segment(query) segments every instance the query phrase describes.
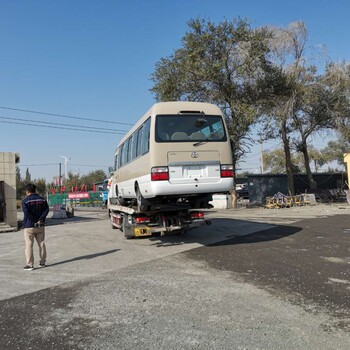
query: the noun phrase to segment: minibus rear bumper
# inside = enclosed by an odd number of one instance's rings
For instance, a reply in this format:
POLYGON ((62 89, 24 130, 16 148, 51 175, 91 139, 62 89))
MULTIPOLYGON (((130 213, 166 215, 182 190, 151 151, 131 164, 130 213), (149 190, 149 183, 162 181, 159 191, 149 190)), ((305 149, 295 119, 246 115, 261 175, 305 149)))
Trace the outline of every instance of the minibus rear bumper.
POLYGON ((204 182, 198 183, 193 182, 189 183, 173 184, 168 181, 152 181, 150 190, 147 193, 141 190, 144 198, 150 198, 158 196, 175 195, 190 195, 210 193, 225 193, 233 189, 233 178, 221 178, 218 182, 212 183, 214 182, 208 183, 204 182))

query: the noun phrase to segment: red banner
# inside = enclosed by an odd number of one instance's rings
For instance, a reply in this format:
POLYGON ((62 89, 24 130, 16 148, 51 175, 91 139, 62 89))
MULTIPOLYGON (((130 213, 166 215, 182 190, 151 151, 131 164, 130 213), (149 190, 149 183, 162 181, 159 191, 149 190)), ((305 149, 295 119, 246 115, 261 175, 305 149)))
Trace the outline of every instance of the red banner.
POLYGON ((69 193, 68 195, 68 199, 74 199, 89 198, 89 193, 87 192, 82 192, 78 193, 69 193))

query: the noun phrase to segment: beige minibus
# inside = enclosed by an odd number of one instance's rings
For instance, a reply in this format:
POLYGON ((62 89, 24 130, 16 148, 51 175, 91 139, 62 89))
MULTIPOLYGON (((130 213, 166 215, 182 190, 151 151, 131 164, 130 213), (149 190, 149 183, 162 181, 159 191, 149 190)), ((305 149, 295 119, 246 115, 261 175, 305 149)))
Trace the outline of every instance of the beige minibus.
POLYGON ((115 168, 109 194, 109 204, 131 205, 137 203, 139 210, 144 211, 160 205, 173 205, 186 203, 192 208, 205 208, 212 199, 212 194, 229 192, 233 186, 233 172, 231 148, 224 116, 218 106, 208 103, 179 101, 156 103, 147 112, 132 128, 120 142, 115 154, 115 168))

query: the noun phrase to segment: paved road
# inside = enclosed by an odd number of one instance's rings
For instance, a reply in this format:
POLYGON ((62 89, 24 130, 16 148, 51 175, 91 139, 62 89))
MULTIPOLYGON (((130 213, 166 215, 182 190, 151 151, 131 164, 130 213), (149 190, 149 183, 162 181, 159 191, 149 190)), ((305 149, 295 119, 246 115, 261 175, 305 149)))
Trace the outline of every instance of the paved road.
POLYGON ((327 327, 340 327, 350 332, 350 215, 338 215, 337 216, 303 220, 291 225, 279 226, 246 236, 233 238, 224 242, 216 243, 186 253, 186 257, 198 260, 204 260, 211 268, 238 273, 241 280, 266 289, 275 295, 281 296, 296 304, 301 305, 312 312, 322 309, 336 318, 327 327))
POLYGON ((287 211, 282 215, 275 211, 267 212, 217 212, 212 214, 214 225, 189 232, 187 237, 166 237, 159 239, 124 240, 116 231, 110 229, 107 221, 99 213, 74 224, 48 227, 48 246, 51 266, 44 270, 22 271, 20 263, 23 252, 23 232, 0 235, 0 334, 0 349, 251 349, 350 349, 349 271, 350 255, 350 223, 348 215, 327 216, 322 210, 313 214, 313 219, 299 219, 311 213, 287 211))
MULTIPOLYGON (((0 287, 0 300, 5 299, 65 283, 79 280, 152 260, 160 258, 205 245, 221 241, 234 236, 251 234, 257 231, 273 227, 271 224, 250 222, 242 219, 232 219, 232 215, 227 219, 216 219, 215 226, 205 226, 192 230, 185 236, 171 236, 126 240, 120 230, 112 230, 106 212, 96 211, 79 211, 74 219, 65 220, 66 224, 62 224, 61 220, 49 220, 46 230, 46 236, 48 255, 48 266, 45 270, 23 271, 21 267, 25 266, 23 230, 17 232, 0 234, 0 281, 7 281, 0 287)), ((36 250, 36 256, 35 267, 39 263, 36 250)), ((218 217, 220 213, 215 213, 218 217)))

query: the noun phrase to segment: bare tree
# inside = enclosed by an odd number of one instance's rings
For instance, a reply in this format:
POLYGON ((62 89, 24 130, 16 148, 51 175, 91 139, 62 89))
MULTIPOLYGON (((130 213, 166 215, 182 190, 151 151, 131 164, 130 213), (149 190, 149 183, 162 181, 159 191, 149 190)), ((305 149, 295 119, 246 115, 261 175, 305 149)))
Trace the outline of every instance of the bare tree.
POLYGON ((291 146, 302 154, 310 188, 313 189, 317 186, 313 179, 310 163, 310 157, 308 149, 308 139, 314 133, 320 130, 333 128, 336 124, 344 133, 349 132, 349 128, 345 127, 349 124, 349 119, 343 116, 349 114, 349 78, 349 74, 345 74, 349 67, 327 64, 327 73, 319 74, 315 65, 311 64, 311 59, 306 59, 307 30, 303 22, 293 22, 286 28, 271 28, 273 35, 270 44, 272 55, 272 59, 276 66, 280 68, 281 74, 284 78, 285 98, 278 97, 271 111, 274 121, 273 126, 279 128, 277 133, 283 142, 286 161, 286 170, 288 177, 288 184, 290 192, 294 194, 293 172, 291 154, 291 146))
POLYGON ((327 65, 326 71, 323 82, 327 88, 327 91, 333 96, 336 107, 332 112, 332 125, 339 133, 341 137, 345 142, 350 143, 350 62, 341 62, 339 63, 331 63, 327 65))

